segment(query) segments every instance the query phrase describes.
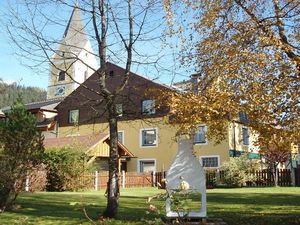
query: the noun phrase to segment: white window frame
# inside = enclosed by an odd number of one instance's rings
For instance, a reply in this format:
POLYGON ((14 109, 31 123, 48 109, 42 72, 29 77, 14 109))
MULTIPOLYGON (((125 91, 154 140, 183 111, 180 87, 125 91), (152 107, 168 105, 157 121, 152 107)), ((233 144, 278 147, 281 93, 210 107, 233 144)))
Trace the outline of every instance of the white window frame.
POLYGON ((143 148, 149 148, 158 147, 158 128, 142 128, 144 129, 140 129, 140 147, 143 148), (155 130, 156 134, 156 143, 155 145, 151 145, 147 146, 143 145, 143 131, 147 131, 148 130, 155 130))
POLYGON ((193 141, 194 145, 208 145, 208 140, 206 134, 207 134, 208 126, 205 124, 202 124, 198 125, 198 128, 193 137, 193 141), (195 137, 197 130, 198 132, 199 127, 204 127, 205 133, 205 142, 201 143, 202 142, 195 142, 195 137))
POLYGON ((124 145, 125 143, 125 139, 124 134, 125 134, 124 130, 118 130, 118 134, 119 132, 122 133, 122 142, 119 142, 124 145))
POLYGON ((156 158, 140 158, 142 159, 138 159, 137 162, 137 169, 138 173, 142 173, 141 170, 140 163, 143 162, 152 162, 152 161, 154 162, 154 166, 155 168, 154 172, 156 172, 157 168, 156 158))
POLYGON ((144 99, 146 100, 142 100, 142 115, 154 115, 156 113, 155 104, 155 100, 149 99, 144 99), (149 112, 145 112, 144 110, 145 106, 144 108, 144 102, 151 102, 151 103, 153 107, 154 108, 151 108, 149 112))
POLYGON ((243 131, 241 132, 242 138, 242 142, 243 146, 249 147, 250 145, 250 132, 249 127, 243 126, 241 130, 243 131), (244 137, 243 130, 246 128, 248 131, 248 144, 244 144, 244 137))
POLYGON ((217 158, 218 162, 218 166, 216 167, 202 167, 205 168, 219 168, 220 166, 220 156, 218 155, 207 155, 203 156, 199 156, 199 160, 201 165, 203 166, 202 163, 202 159, 205 158, 217 158))
POLYGON ((69 110, 68 117, 68 123, 71 124, 78 123, 79 121, 79 113, 80 113, 79 109, 72 109, 74 110, 69 110), (78 120, 74 122, 72 121, 71 120, 71 112, 74 111, 78 111, 78 120))

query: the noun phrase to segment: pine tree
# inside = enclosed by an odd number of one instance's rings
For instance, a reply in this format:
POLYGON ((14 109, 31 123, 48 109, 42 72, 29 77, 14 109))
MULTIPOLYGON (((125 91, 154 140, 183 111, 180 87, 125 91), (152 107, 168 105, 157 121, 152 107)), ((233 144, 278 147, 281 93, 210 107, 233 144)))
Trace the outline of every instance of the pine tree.
POLYGON ((6 120, 0 122, 0 210, 4 211, 7 208, 12 206, 20 191, 23 186, 26 175, 32 168, 36 164, 40 163, 44 151, 43 142, 43 138, 40 132, 36 130, 36 126, 35 125, 36 121, 35 117, 26 110, 21 98, 19 96, 16 102, 12 107, 12 109, 7 116, 6 120))

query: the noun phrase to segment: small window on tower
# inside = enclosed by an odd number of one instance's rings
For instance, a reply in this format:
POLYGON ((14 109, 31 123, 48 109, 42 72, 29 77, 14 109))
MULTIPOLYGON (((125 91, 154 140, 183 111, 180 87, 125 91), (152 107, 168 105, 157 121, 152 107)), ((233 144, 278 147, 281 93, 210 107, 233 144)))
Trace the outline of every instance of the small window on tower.
POLYGON ((58 77, 58 81, 64 81, 65 79, 65 71, 60 71, 58 77))

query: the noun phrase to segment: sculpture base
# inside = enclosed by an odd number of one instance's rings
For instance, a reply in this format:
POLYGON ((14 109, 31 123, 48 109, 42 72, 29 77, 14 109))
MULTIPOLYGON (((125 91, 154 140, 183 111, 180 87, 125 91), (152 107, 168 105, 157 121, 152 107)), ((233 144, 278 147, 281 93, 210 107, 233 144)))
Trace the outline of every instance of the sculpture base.
MULTIPOLYGON (((189 218, 184 221, 184 224, 187 225, 226 225, 228 224, 221 219, 215 218, 206 219, 208 218, 189 218)), ((162 220, 164 225, 169 225, 174 224, 174 220, 175 222, 176 218, 171 218, 163 217, 162 220)))

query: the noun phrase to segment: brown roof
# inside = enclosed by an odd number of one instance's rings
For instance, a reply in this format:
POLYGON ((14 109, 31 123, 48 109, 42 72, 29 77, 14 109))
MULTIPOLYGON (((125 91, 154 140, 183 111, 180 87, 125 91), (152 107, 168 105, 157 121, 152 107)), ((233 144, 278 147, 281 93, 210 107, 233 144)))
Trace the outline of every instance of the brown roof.
MULTIPOLYGON (((33 102, 25 104, 24 104, 26 109, 28 110, 41 109, 47 111, 56 111, 55 107, 64 99, 62 98, 56 98, 54 99, 50 99, 42 101, 37 102, 33 102)), ((6 113, 10 111, 11 109, 11 107, 9 106, 1 109, 2 111, 6 113)))
POLYGON ((44 140, 44 144, 45 148, 58 148, 62 147, 78 145, 87 149, 93 146, 104 139, 108 138, 108 134, 105 134, 101 133, 96 135, 78 136, 72 136, 56 138, 52 138, 46 139, 44 140))
MULTIPOLYGON (((107 134, 102 133, 95 135, 77 136, 73 136, 56 138, 52 138, 44 139, 44 145, 46 149, 49 148, 60 148, 70 146, 78 146, 82 147, 88 151, 89 149, 95 145, 100 142, 105 142, 109 145, 109 135, 107 134)), ((134 155, 122 144, 118 142, 118 150, 120 155, 125 156, 134 157, 134 155)))

